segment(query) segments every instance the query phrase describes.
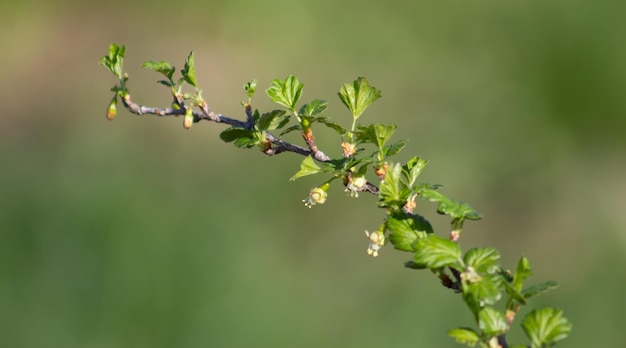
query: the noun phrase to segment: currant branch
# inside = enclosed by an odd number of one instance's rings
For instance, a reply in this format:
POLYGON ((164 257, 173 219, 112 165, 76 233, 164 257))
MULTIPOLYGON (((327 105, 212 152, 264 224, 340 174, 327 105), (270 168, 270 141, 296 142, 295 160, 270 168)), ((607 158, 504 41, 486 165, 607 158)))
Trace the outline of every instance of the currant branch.
MULTIPOLYGON (((500 252, 493 248, 472 248, 463 253, 459 243, 465 221, 482 219, 481 215, 468 204, 450 199, 438 190, 443 186, 436 184, 418 183, 417 179, 428 162, 416 156, 404 163, 394 163, 389 159, 406 147, 404 140, 387 145, 397 127, 386 124, 359 124, 358 120, 370 104, 381 97, 381 92, 362 77, 342 86, 337 95, 353 116, 349 131, 322 114, 328 107, 328 101, 316 99, 297 108, 304 86, 295 76, 273 80, 266 92, 271 101, 282 107, 263 114, 252 108, 252 99, 258 83, 254 80, 244 85, 247 101, 242 102, 246 118, 244 122, 211 111, 197 84, 193 53, 188 55, 180 78, 174 80, 175 68, 166 62, 150 61, 143 63, 143 67, 161 73, 166 78, 157 82, 169 88, 172 99, 171 106, 164 108, 142 106, 132 101, 127 85, 128 75, 122 72, 125 47, 112 44, 107 55, 99 62, 118 78, 119 84, 110 89, 115 93, 107 110, 107 119, 112 120, 116 116, 118 98, 128 111, 136 115, 183 116, 183 128, 190 129, 193 124, 204 120, 229 125, 220 135, 221 139, 240 148, 258 147, 266 156, 289 152, 304 156, 300 169, 290 180, 314 174, 325 174, 328 178, 321 184, 313 187, 303 202, 308 207, 325 203, 331 183, 339 179, 351 197, 358 197, 359 192, 368 192, 378 197, 377 205, 385 211, 384 221, 374 232, 364 231, 369 241, 368 254, 376 257, 388 240, 396 250, 412 253, 412 259, 404 264, 409 269, 428 269, 437 277, 443 286, 459 294, 474 317, 477 329, 462 327, 450 330, 448 334, 461 344, 490 348, 509 347, 506 336, 519 310, 532 297, 555 288, 557 283, 551 281, 524 288, 524 281, 532 275, 529 260, 522 255, 514 271, 504 269, 499 265, 500 252), (437 204, 437 213, 451 217, 450 234, 445 238, 436 235, 430 223, 421 215, 415 212, 417 198, 437 204), (332 158, 319 149, 315 142, 313 126, 327 126, 341 137, 342 157, 332 158), (293 131, 299 131, 307 148, 281 140, 281 136, 293 131), (371 184, 366 177, 371 167, 380 185, 371 184), (496 310, 499 300, 506 298, 504 309, 496 310), (193 92, 183 92, 183 86, 191 86, 193 92), (367 148, 373 149, 370 155, 363 155, 367 148), (284 129, 295 118, 295 124, 284 129)), ((548 307, 530 312, 522 321, 522 327, 530 341, 530 347, 549 347, 568 336, 572 326, 560 310, 548 307)))

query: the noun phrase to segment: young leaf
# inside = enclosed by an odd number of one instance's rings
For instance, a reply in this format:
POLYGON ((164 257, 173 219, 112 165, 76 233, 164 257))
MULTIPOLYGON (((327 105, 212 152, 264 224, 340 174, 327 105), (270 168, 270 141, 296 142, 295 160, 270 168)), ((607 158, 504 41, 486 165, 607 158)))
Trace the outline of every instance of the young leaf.
POLYGON ((482 275, 478 281, 470 282, 465 286, 463 290, 466 296, 466 298, 471 297, 473 303, 477 303, 481 307, 488 305, 494 305, 501 297, 501 290, 502 278, 498 275, 482 275))
POLYGON ((472 347, 480 341, 480 337, 475 331, 470 328, 458 328, 454 329, 451 329, 448 333, 449 336, 455 339, 457 343, 465 344, 472 347))
POLYGON ((515 273, 513 279, 512 285, 517 292, 522 292, 523 284, 526 279, 532 275, 532 272, 529 260, 523 255, 518 262, 515 273))
POLYGON ((258 129, 266 131, 269 130, 273 130, 282 128, 289 120, 289 115, 283 110, 274 110, 270 112, 263 114, 259 119, 257 125, 258 129))
POLYGON ((318 118, 317 121, 334 130, 340 135, 345 135, 347 132, 343 127, 336 123, 330 122, 328 121, 324 118, 318 118))
POLYGON ((428 268, 433 269, 448 266, 452 266, 459 262, 461 257, 461 251, 459 245, 447 239, 442 238, 433 234, 429 234, 427 237, 417 240, 413 246, 416 251, 414 257, 414 261, 419 264, 423 264, 428 268))
POLYGON ((526 299, 529 299, 538 295, 546 292, 550 290, 554 289, 558 287, 558 283, 554 281, 548 281, 543 283, 535 285, 521 291, 521 295, 526 299))
POLYGON ((328 102, 325 100, 321 100, 317 99, 310 102, 312 103, 305 104, 300 108, 299 113, 300 115, 305 116, 312 116, 317 115, 321 113, 326 110, 328 106, 328 102))
POLYGON ((253 94, 255 93, 257 84, 257 80, 255 79, 252 80, 244 85, 244 90, 248 98, 252 98, 253 94))
POLYGON ((462 220, 466 219, 471 220, 478 220, 482 218, 482 215, 477 212, 467 203, 454 201, 435 190, 437 188, 423 186, 416 188, 416 192, 423 198, 433 202, 439 202, 437 210, 438 213, 448 215, 456 219, 462 220))
POLYGON ((358 141, 366 143, 372 143, 376 145, 380 150, 384 145, 391 137, 395 131, 398 125, 392 124, 380 124, 376 123, 365 126, 358 126, 359 131, 355 133, 358 141))
POLYGON ((302 93, 304 85, 298 81, 297 77, 290 75, 283 81, 277 79, 273 80, 270 87, 266 91, 267 94, 273 102, 277 103, 286 107, 294 113, 296 110, 296 105, 302 93))
POLYGON ((386 228, 390 231, 389 240, 395 248, 399 250, 412 252, 415 251, 413 245, 417 239, 424 238, 433 231, 432 227, 428 221, 421 216, 416 214, 410 215, 400 211, 389 215, 386 222, 386 228))
POLYGON ((391 164, 386 173, 385 180, 381 184, 379 190, 379 207, 390 207, 399 210, 406 202, 409 192, 400 187, 401 182, 400 181, 401 165, 398 163, 394 164, 391 164))
POLYGON ((399 141, 395 143, 387 146, 384 146, 382 149, 383 157, 386 158, 390 157, 398 153, 406 146, 406 142, 404 141, 399 141))
POLYGON ((361 115, 368 106, 376 100, 381 97, 381 92, 371 85, 364 77, 359 77, 351 84, 344 84, 341 88, 338 94, 342 102, 351 112, 354 118, 360 117, 361 115))
POLYGON ((544 309, 534 310, 527 315, 522 322, 522 326, 531 343, 531 347, 534 348, 545 347, 550 346, 567 337, 571 330, 572 325, 563 315, 562 310, 551 308, 542 308, 544 309))
POLYGON ((106 68, 115 75, 118 79, 122 80, 123 76, 122 67, 123 69, 123 60, 125 52, 125 45, 119 46, 113 42, 109 47, 109 51, 107 56, 102 57, 99 63, 106 68))
POLYGON ((478 320, 479 328, 483 331, 485 335, 490 336, 496 336, 505 333, 507 330, 507 325, 506 320, 503 314, 492 307, 484 307, 478 314, 478 320))
POLYGON ((225 142, 232 142, 239 138, 252 138, 253 134, 253 132, 249 130, 247 130, 243 128, 236 128, 232 127, 226 129, 220 133, 220 138, 225 142))
POLYGON ((296 124, 296 125, 291 126, 287 128, 280 133, 280 136, 282 136, 289 133, 293 131, 299 130, 300 131, 302 130, 302 126, 300 124, 296 124))
POLYGON ((140 65, 144 68, 152 70, 160 73, 167 77, 171 82, 172 80, 173 74, 175 71, 175 67, 170 66, 169 62, 163 61, 159 62, 155 61, 147 61, 140 65))
POLYGON ((407 180, 410 187, 414 185, 417 179, 425 167, 428 161, 420 158, 417 155, 409 160, 403 168, 403 172, 407 180))
POLYGON ((465 255, 464 260, 465 264, 472 267, 479 273, 492 273, 496 272, 499 268, 498 261, 500 257, 499 253, 496 249, 489 247, 484 248, 473 248, 467 251, 465 255))
POLYGON ((301 163, 301 165, 300 169, 295 175, 290 178, 290 181, 293 181, 301 177, 318 173, 322 171, 322 168, 320 167, 316 164, 311 156, 307 156, 301 163))
POLYGON ((193 52, 190 52, 185 62, 184 68, 181 71, 182 76, 183 74, 183 79, 192 86, 196 88, 197 88, 196 74, 196 70, 195 68, 193 52))
POLYGON ((237 138, 234 142, 235 147, 240 148, 250 148, 260 143, 260 139, 257 137, 257 133, 253 133, 250 137, 241 137, 237 138))

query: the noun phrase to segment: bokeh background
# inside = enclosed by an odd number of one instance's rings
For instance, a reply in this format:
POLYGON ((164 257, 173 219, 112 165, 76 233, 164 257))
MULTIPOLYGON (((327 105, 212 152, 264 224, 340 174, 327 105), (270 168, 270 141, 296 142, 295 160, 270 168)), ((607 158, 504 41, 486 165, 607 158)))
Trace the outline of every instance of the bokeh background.
MULTIPOLYGON (((384 94, 362 117, 363 122, 388 122, 400 125, 394 139, 409 139, 400 161, 417 154, 431 161, 421 179, 443 184, 446 195, 471 203, 486 218, 466 224, 461 246, 492 246, 502 250, 504 266, 512 268, 522 253, 530 259, 536 273, 530 282, 557 280, 561 287, 530 302, 529 309, 547 305, 563 308, 575 329, 563 347, 626 347, 623 291, 626 285, 625 174, 626 117, 626 1, 391 1, 176 1, 94 2, 25 0, 0 4, 1 82, 0 163, 0 347, 456 347, 446 333, 449 328, 474 325, 458 296, 441 288, 430 274, 402 268, 409 255, 385 248, 376 260, 367 256, 364 229, 375 230, 385 215, 374 207, 375 197, 348 198, 337 185, 331 189, 328 203, 309 210, 300 203, 310 187, 325 180, 318 176, 288 182, 302 159, 290 153, 268 158, 255 150, 239 150, 218 140, 223 126, 203 122, 184 132, 181 119, 133 116, 122 109, 112 123, 103 117, 116 79, 97 63, 112 41, 127 46, 125 67, 133 100, 148 106, 169 105, 168 91, 154 82, 160 77, 139 67, 145 60, 167 60, 180 69, 189 51, 195 51, 199 82, 213 110, 242 119, 243 84, 255 77, 261 82, 254 106, 266 111, 271 107, 263 93, 271 79, 296 74, 305 85, 303 100, 329 99, 332 120, 349 125, 350 117, 335 95, 341 84, 363 75, 384 94)), ((418 208, 444 236, 448 231, 448 220, 433 213, 436 207, 423 201, 418 208)), ((339 141, 331 131, 317 130, 320 147, 332 155, 340 154, 339 141)), ((525 342, 518 326, 510 335, 510 342, 525 342)))

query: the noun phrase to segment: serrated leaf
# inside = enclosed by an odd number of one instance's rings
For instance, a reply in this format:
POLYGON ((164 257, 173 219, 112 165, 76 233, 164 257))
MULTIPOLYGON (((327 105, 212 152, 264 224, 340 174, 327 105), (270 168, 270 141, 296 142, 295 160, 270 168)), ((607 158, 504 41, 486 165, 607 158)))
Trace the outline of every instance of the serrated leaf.
POLYGON ((293 181, 301 177, 318 173, 322 171, 322 168, 316 164, 312 157, 309 154, 301 163, 300 170, 293 176, 290 179, 290 181, 293 181))
POLYGON ((379 190, 379 201, 378 205, 382 207, 390 207, 400 209, 405 204, 407 197, 406 193, 403 196, 403 191, 400 185, 401 164, 397 163, 395 164, 391 164, 386 173, 385 180, 381 182, 379 190))
POLYGON ((385 146, 383 147, 382 151, 385 158, 390 157, 398 153, 406 146, 406 142, 404 141, 399 141, 391 145, 385 146))
POLYGON ((173 74, 175 71, 175 67, 170 66, 169 62, 163 61, 158 62, 156 61, 147 61, 140 65, 144 68, 158 72, 162 74, 167 77, 171 82, 173 74))
POLYGON ((420 187, 415 189, 421 197, 432 202, 438 202, 437 213, 448 215, 459 220, 478 220, 482 218, 482 215, 475 211, 468 203, 455 201, 450 199, 434 189, 426 187, 420 187))
POLYGON ((507 323, 504 314, 489 306, 482 309, 478 314, 478 320, 479 328, 483 331, 485 335, 490 336, 496 336, 505 333, 507 330, 507 323))
POLYGON ((527 314, 522 322, 522 326, 527 336, 531 342, 531 347, 535 348, 550 346, 567 337, 571 330, 572 325, 563 315, 563 311, 555 308, 543 308, 538 310, 534 310, 527 314))
POLYGON ((433 234, 431 234, 426 237, 417 240, 413 246, 416 251, 414 257, 414 261, 419 264, 423 264, 428 268, 432 269, 455 265, 460 261, 461 255, 461 251, 459 245, 447 239, 442 238, 433 234))
POLYGON ((299 114, 305 116, 314 116, 320 114, 326 110, 328 106, 328 102, 326 100, 322 100, 316 99, 309 103, 302 106, 299 111, 299 114))
POLYGON ((390 139, 397 127, 397 125, 393 124, 382 124, 376 123, 365 126, 358 126, 359 131, 355 132, 356 140, 362 143, 371 143, 376 145, 380 150, 389 139, 390 139))
POLYGON ((417 214, 409 215, 403 212, 396 212, 396 213, 389 215, 386 222, 386 228, 390 231, 389 240, 396 249, 410 252, 415 251, 413 245, 417 239, 423 238, 433 232, 432 227, 428 221, 423 217, 417 214))
POLYGON ((302 129, 302 128, 300 124, 297 124, 287 128, 280 133, 280 136, 282 136, 289 133, 293 131, 299 130, 300 132, 302 129))
POLYGON ((238 138, 234 141, 234 145, 238 148, 250 148, 258 144, 259 144, 260 140, 256 135, 254 132, 251 137, 240 137, 238 138))
POLYGON ((185 81, 197 89, 196 72, 193 52, 190 52, 185 62, 185 65, 181 72, 185 81))
POLYGON ((341 88, 338 94, 341 101, 351 112, 354 118, 358 118, 370 104, 381 97, 381 92, 371 85, 364 77, 359 77, 351 84, 344 84, 341 88))
POLYGON ((530 263, 528 259, 523 255, 518 262, 515 273, 514 273, 512 285, 517 292, 521 292, 523 285, 524 281, 532 275, 532 271, 530 263))
POLYGON ((344 135, 348 132, 343 127, 336 123, 330 122, 325 119, 318 120, 318 122, 319 122, 330 128, 334 130, 340 135, 344 135))
POLYGON ((270 112, 263 114, 259 119, 257 123, 258 129, 265 131, 279 129, 283 127, 289 120, 289 115, 283 110, 274 110, 270 112))
POLYGON ((118 79, 122 80, 123 68, 123 60, 125 53, 125 45, 120 46, 114 43, 109 45, 108 55, 102 57, 99 63, 106 68, 115 75, 118 79))
POLYGON ((302 93, 304 85, 298 81, 296 77, 290 74, 286 79, 282 81, 278 79, 273 80, 270 87, 266 91, 267 94, 273 102, 277 103, 286 107, 290 110, 295 113, 297 103, 302 93))
POLYGON ((449 336, 455 339, 457 343, 465 344, 471 347, 480 341, 480 336, 475 331, 470 328, 454 328, 456 329, 451 329, 448 333, 449 336))
POLYGON ((529 299, 538 295, 554 289, 558 287, 558 283, 554 281, 548 281, 543 283, 534 285, 527 288, 521 291, 521 295, 526 299, 529 299))
POLYGON ((526 305, 526 301, 520 292, 519 292, 513 287, 511 283, 504 281, 503 284, 507 293, 509 297, 506 307, 508 309, 514 309, 518 304, 522 305, 526 305))
POLYGON ((500 257, 500 253, 496 249, 489 247, 483 248, 473 248, 467 251, 464 257, 464 261, 467 266, 471 266, 479 273, 492 273, 496 272, 499 268, 498 261, 500 257))
POLYGON ((239 138, 252 138, 253 134, 253 132, 249 130, 242 128, 232 128, 232 127, 226 129, 220 133, 220 138, 225 142, 232 142, 239 138))
POLYGON ((501 299, 501 290, 502 278, 498 275, 482 275, 480 280, 468 283, 463 290, 466 298, 471 297, 473 303, 476 303, 479 307, 483 307, 486 305, 493 305, 501 299))
POLYGON ((409 160, 403 168, 403 172, 408 182, 409 186, 413 186, 428 162, 428 161, 420 158, 417 155, 409 160))

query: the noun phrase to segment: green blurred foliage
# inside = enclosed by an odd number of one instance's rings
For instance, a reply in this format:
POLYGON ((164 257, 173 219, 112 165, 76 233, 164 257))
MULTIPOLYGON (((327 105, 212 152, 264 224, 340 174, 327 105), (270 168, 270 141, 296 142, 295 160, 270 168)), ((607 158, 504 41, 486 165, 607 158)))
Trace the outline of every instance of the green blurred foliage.
MULTIPOLYGON (((622 290, 626 283, 620 272, 625 264, 626 235, 622 217, 625 202, 626 57, 624 1, 392 1, 370 4, 354 1, 160 1, 91 3, 35 0, 0 4, 2 83, 0 129, 0 341, 2 347, 227 347, 456 346, 446 333, 452 327, 472 325, 458 296, 441 288, 431 275, 401 268, 407 256, 385 247, 377 259, 368 258, 363 230, 374 230, 383 219, 373 197, 348 198, 338 187, 330 189, 328 203, 310 210, 298 203, 317 182, 312 177, 289 182, 302 159, 289 154, 269 158, 258 152, 239 150, 218 140, 223 126, 203 122, 185 132, 178 120, 131 116, 122 109, 113 123, 104 117, 114 79, 97 63, 111 42, 126 43, 126 70, 130 75, 129 88, 135 101, 152 106, 169 105, 168 91, 155 83, 159 76, 139 67, 145 60, 167 60, 180 70, 189 51, 194 51, 199 85, 214 111, 244 120, 242 84, 256 77, 264 90, 272 79, 294 74, 305 84, 302 100, 328 99, 331 118, 347 127, 352 119, 335 95, 342 84, 364 75, 384 96, 364 113, 361 122, 397 122, 396 139, 410 140, 401 156, 419 155, 431 161, 421 179, 442 184, 447 195, 470 202, 486 219, 465 224, 462 247, 493 246, 503 251, 502 263, 512 268, 522 252, 530 259, 536 274, 529 282, 556 279, 562 287, 530 302, 529 309, 545 304, 562 308, 575 327, 564 347, 624 346, 622 290)), ((321 128, 316 134, 321 149, 333 155, 341 152, 335 133, 321 128)), ((447 233, 447 220, 436 215, 434 205, 418 206, 439 233, 447 233)), ((270 101, 258 92, 252 105, 268 109, 270 101)), ((522 338, 521 330, 514 331, 511 341, 522 338)))

